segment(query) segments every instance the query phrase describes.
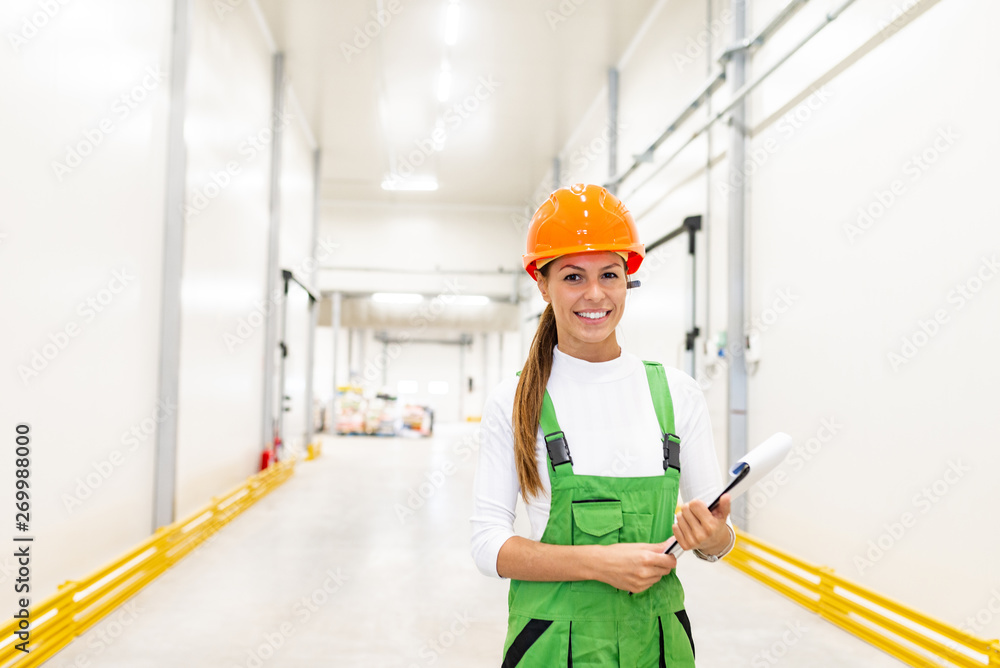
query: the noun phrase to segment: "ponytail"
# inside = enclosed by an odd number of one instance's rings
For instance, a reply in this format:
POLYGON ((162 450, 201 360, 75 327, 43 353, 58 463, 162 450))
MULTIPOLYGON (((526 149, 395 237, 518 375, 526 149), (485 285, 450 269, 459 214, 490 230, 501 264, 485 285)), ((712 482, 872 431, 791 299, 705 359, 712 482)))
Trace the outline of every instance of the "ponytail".
POLYGON ((513 425, 515 460, 518 478, 525 502, 541 493, 543 488, 535 456, 537 433, 543 399, 553 360, 553 349, 558 341, 556 322, 552 305, 548 304, 542 314, 526 361, 517 385, 513 410, 513 425))

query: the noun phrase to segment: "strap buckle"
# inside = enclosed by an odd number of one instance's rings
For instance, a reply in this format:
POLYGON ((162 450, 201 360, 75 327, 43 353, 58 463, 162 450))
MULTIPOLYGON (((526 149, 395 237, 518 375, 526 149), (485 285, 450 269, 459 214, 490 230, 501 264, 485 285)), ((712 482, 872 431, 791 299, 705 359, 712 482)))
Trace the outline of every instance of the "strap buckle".
POLYGON ((564 432, 559 431, 544 435, 549 458, 553 467, 568 463, 572 465, 572 460, 564 432))
POLYGON ((663 467, 665 471, 669 468, 673 468, 680 472, 680 438, 676 434, 668 433, 663 435, 663 467))

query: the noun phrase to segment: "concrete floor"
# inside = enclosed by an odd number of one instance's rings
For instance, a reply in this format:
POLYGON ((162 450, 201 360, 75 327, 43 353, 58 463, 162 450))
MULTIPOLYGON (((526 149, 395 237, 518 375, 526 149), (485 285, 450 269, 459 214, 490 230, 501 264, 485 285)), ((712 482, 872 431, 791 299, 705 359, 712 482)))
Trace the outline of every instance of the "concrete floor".
MULTIPOLYGON (((434 439, 325 438, 322 458, 301 464, 288 481, 46 664, 55 668, 236 668, 341 666, 374 668, 499 667, 506 620, 506 584, 480 575, 470 559, 468 541, 475 453, 474 426, 440 426, 434 439)), ((833 626, 724 564, 708 564, 686 555, 679 566, 694 630, 700 668, 787 666, 899 666, 903 664, 833 626)))

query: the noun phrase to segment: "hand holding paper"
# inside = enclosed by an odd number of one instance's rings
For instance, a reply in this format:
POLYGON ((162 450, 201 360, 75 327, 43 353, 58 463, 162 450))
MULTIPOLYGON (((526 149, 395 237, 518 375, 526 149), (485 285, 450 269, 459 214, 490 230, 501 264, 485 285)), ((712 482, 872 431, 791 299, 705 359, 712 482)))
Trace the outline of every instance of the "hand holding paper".
MULTIPOLYGON (((720 513, 723 520, 728 514, 728 502, 742 495, 769 473, 788 455, 792 445, 792 437, 782 432, 778 432, 753 449, 737 462, 730 472, 731 479, 727 486, 707 508, 708 511, 725 510, 725 514, 720 513), (725 509, 721 507, 724 495, 728 496, 725 509)), ((665 553, 678 556, 684 552, 681 546, 675 539, 665 553)), ((718 515, 714 514, 712 518, 702 517, 702 522, 710 527, 714 526, 711 519, 718 519, 718 515)), ((706 509, 699 507, 704 504, 698 504, 699 512, 706 509)), ((686 536, 683 526, 681 534, 686 536)), ((694 535, 703 535, 696 531, 694 535)), ((692 543, 697 545, 700 540, 692 543)), ((689 509, 693 509, 689 503, 689 509)))

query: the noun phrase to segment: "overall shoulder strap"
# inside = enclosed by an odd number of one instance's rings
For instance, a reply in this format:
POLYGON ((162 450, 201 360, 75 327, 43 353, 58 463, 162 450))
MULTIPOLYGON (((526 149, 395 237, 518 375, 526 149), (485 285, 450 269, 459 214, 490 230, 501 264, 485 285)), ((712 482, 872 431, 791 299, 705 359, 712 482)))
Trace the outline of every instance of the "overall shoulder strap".
POLYGON ((659 363, 643 360, 651 393, 651 396, 663 436, 664 471, 670 468, 680 470, 679 452, 680 446, 680 439, 676 434, 672 399, 664 367, 659 363))
POLYGON ((547 390, 544 392, 539 424, 542 429, 547 450, 550 476, 562 476, 573 475, 572 466, 572 459, 565 436, 560 428, 552 401, 547 390))
POLYGON ((674 417, 672 400, 664 368, 659 362, 643 361, 645 368, 654 406, 662 432, 668 434, 674 433, 674 417))
MULTIPOLYGON (((560 427, 557 419, 553 403, 547 389, 544 393, 540 415, 539 424, 543 433, 548 455, 548 468, 550 476, 564 476, 573 475, 571 458, 565 436, 560 427)), ((520 370, 516 373, 520 377, 520 370)))

